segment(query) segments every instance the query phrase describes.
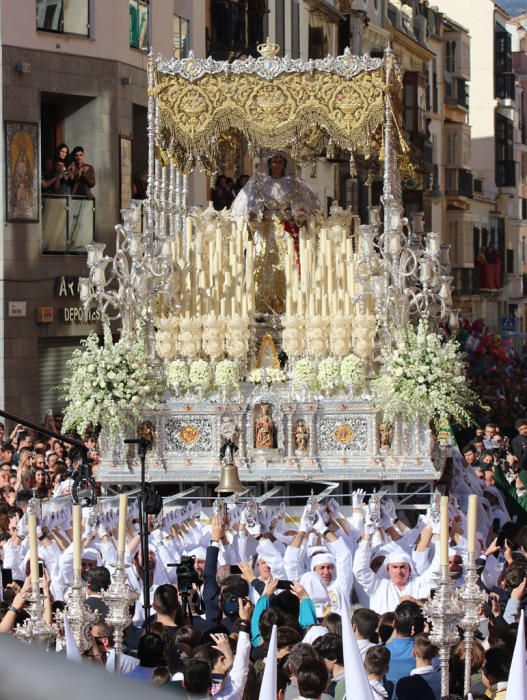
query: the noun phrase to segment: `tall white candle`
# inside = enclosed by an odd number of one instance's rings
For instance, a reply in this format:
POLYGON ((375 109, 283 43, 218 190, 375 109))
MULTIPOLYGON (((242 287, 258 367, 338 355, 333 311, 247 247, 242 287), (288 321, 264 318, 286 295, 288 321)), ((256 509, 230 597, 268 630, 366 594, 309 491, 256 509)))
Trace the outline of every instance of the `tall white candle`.
POLYGON ((79 505, 72 505, 72 512, 73 534, 73 547, 74 551, 73 562, 73 566, 74 572, 81 572, 82 546, 82 507, 79 505))
POLYGON ((440 502, 440 564, 443 566, 448 564, 449 534, 449 517, 448 512, 449 500, 448 496, 442 496, 440 502))
POLYGON ((29 537, 30 559, 30 575, 32 584, 38 584, 39 579, 38 564, 38 546, 37 529, 36 516, 33 512, 28 515, 28 531, 29 537))
POLYGON ((126 532, 126 523, 128 507, 128 494, 120 494, 119 499, 119 511, 118 534, 118 555, 124 554, 125 550, 126 532))
POLYGON ((467 521, 468 531, 467 536, 468 544, 467 551, 470 553, 474 553, 476 548, 477 515, 478 501, 478 496, 473 494, 469 495, 468 504, 468 510, 467 521))

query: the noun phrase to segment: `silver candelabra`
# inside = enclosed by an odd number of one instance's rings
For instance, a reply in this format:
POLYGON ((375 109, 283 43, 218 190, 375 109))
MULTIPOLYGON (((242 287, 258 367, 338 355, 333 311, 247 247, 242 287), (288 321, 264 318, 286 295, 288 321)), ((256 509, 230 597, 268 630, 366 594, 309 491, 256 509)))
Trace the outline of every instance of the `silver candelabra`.
POLYGON ((71 629, 73 637, 78 648, 81 653, 90 649, 92 644, 91 633, 91 626, 98 621, 99 615, 97 611, 91 611, 86 608, 84 604, 84 587, 79 570, 75 570, 73 582, 68 599, 66 608, 66 612, 71 629))
POLYGON ((467 556, 467 560, 464 570, 464 584, 461 588, 458 593, 459 598, 463 612, 463 616, 458 624, 464 631, 465 662, 464 671, 464 694, 470 693, 473 643, 474 639, 474 634, 479 624, 479 616, 478 612, 485 601, 485 595, 481 590, 477 584, 478 575, 476 569, 475 556, 475 552, 469 552, 467 556))
POLYGON ((441 698, 449 695, 449 664, 451 647, 460 639, 457 628, 462 612, 457 594, 452 587, 448 564, 441 565, 440 572, 439 584, 435 591, 434 598, 426 602, 423 606, 424 615, 433 625, 429 640, 438 646, 439 650, 441 677, 441 698))
POLYGON ((31 582, 31 596, 28 598, 29 604, 26 610, 29 616, 22 625, 17 626, 15 630, 15 636, 19 639, 28 644, 35 642, 47 645, 55 637, 55 631, 45 618, 43 601, 39 586, 39 580, 31 582))
POLYGON ((104 255, 105 243, 94 243, 87 246, 89 276, 79 278, 80 298, 86 308, 96 306, 111 320, 121 319, 123 336, 133 338, 136 330, 136 321, 144 311, 150 319, 152 312, 152 303, 162 293, 169 295, 173 269, 172 252, 172 238, 164 233, 164 229, 154 236, 150 227, 144 232, 136 230, 140 206, 121 210, 123 223, 116 226, 116 251, 113 257, 104 255))
POLYGON ((124 553, 120 552, 118 556, 118 563, 114 570, 111 585, 104 594, 103 598, 109 609, 109 612, 105 620, 113 629, 115 657, 115 673, 119 672, 124 631, 130 624, 132 620, 132 616, 130 612, 130 607, 137 601, 138 596, 137 592, 131 589, 127 577, 124 562, 124 553))

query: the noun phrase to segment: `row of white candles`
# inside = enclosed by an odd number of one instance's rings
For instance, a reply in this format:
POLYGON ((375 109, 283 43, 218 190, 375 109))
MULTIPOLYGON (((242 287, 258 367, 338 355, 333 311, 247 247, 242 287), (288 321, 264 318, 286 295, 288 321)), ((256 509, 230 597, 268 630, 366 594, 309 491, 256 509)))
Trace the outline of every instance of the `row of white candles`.
MULTIPOLYGON (((73 563, 74 581, 80 582, 82 565, 82 506, 73 504, 72 509, 73 551, 73 563)), ((30 558, 30 577, 33 585, 38 585, 39 579, 37 523, 37 518, 33 512, 28 515, 28 527, 30 558)), ((126 525, 128 506, 128 496, 125 494, 120 494, 119 501, 118 541, 117 545, 118 559, 119 565, 124 565, 124 560, 126 537, 126 525)))
MULTIPOLYGON (((255 312, 254 241, 248 237, 246 225, 233 223, 230 238, 225 242, 223 228, 218 224, 214 237, 205 242, 200 228, 194 229, 192 217, 187 217, 184 240, 174 242, 174 254, 179 266, 177 285, 182 304, 181 315, 188 318, 210 314, 246 318, 255 312)), ((352 316, 355 287, 353 243, 345 228, 333 226, 331 238, 325 228, 320 230, 318 238, 302 228, 299 233, 299 248, 297 256, 292 236, 287 233, 284 266, 286 286, 286 315, 334 316, 339 315, 352 316)))
MULTIPOLYGON (((440 503, 440 564, 448 567, 449 553, 449 500, 448 496, 442 496, 440 503)), ((74 576, 79 582, 82 562, 82 509, 80 505, 73 505, 73 516, 74 576)), ((28 522, 30 553, 30 575, 32 584, 38 584, 39 578, 38 555, 37 521, 35 513, 30 513, 28 517, 28 522)), ((120 494, 119 501, 118 541, 117 549, 118 553, 118 561, 121 566, 124 562, 124 558, 126 538, 126 525, 128 506, 128 498, 127 494, 120 494)), ((467 528, 468 553, 474 553, 476 549, 476 539, 478 499, 477 495, 470 495, 468 501, 467 528)))
POLYGON ((184 240, 175 239, 173 244, 174 256, 178 263, 178 277, 176 286, 181 298, 181 315, 187 318, 211 314, 224 317, 230 316, 246 318, 254 312, 254 242, 247 239, 246 230, 243 224, 232 223, 228 242, 224 237, 224 230, 219 224, 215 230, 215 235, 205 242, 202 230, 198 226, 194 232, 193 219, 189 216, 186 220, 184 240))
POLYGON ((286 284, 286 315, 304 317, 327 316, 353 316, 353 298, 355 294, 354 257, 352 239, 347 236, 347 230, 340 226, 333 226, 329 236, 327 229, 321 228, 318 238, 309 235, 303 227, 299 233, 298 265, 292 237, 288 237, 285 262, 286 284))

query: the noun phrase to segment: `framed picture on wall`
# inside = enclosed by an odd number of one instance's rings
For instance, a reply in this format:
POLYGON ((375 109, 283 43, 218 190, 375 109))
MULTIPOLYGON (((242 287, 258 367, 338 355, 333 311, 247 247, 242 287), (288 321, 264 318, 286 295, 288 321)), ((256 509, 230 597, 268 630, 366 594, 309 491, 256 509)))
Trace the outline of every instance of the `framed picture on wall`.
POLYGON ((6 221, 11 222, 38 222, 40 217, 40 173, 39 150, 39 128, 38 123, 13 121, 5 121, 6 182, 6 221))
POLYGON ((120 135, 119 140, 119 153, 120 175, 120 209, 127 208, 131 206, 132 192, 132 179, 133 175, 132 170, 132 138, 120 135))

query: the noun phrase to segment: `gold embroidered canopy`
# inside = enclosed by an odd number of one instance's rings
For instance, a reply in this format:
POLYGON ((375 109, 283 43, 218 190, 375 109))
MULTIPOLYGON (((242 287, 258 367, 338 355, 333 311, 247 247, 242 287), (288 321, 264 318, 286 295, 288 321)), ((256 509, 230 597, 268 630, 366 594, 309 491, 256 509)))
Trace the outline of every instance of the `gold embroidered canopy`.
POLYGON ((156 146, 158 155, 165 163, 172 159, 178 169, 185 173, 192 171, 196 165, 210 174, 215 170, 222 144, 226 138, 244 139, 250 155, 267 150, 287 150, 299 163, 307 163, 325 152, 330 158, 337 147, 348 153, 352 162, 355 155, 368 160, 370 156, 381 152, 386 97, 399 90, 399 81, 393 63, 385 60, 351 56, 348 50, 343 56, 306 61, 277 57, 279 47, 268 42, 259 47, 260 57, 235 61, 231 63, 196 59, 193 55, 181 60, 157 60, 151 74, 150 94, 155 98, 157 131, 156 146))

